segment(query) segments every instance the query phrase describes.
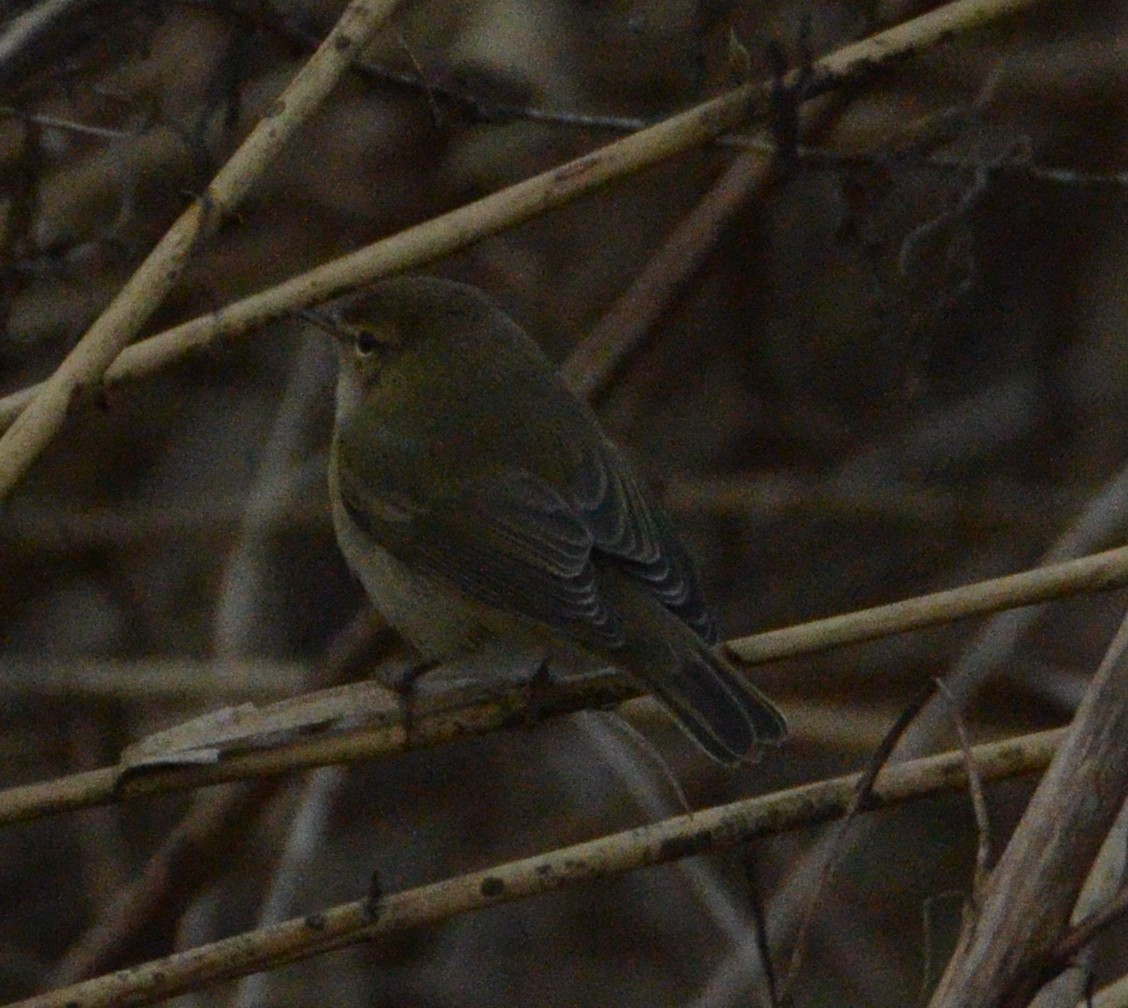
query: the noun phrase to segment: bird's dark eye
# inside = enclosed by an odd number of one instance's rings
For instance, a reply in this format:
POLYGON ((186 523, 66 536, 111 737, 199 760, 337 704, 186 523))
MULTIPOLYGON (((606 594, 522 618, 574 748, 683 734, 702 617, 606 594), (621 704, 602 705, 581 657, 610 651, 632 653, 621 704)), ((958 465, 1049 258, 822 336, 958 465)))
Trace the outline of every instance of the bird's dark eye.
POLYGON ((361 327, 356 330, 354 341, 355 352, 358 357, 368 357, 380 349, 381 343, 374 332, 369 329, 361 327))

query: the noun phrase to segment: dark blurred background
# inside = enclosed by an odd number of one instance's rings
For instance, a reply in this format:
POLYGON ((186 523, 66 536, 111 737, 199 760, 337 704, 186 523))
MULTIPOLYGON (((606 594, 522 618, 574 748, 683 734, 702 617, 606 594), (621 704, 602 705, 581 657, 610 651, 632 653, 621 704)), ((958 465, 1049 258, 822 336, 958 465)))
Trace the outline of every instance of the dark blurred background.
MULTIPOLYGON (((664 494, 730 637, 971 582, 1122 542, 1126 522, 1126 215, 1125 150, 1128 16, 1121 4, 1035 5, 1025 17, 942 45, 825 102, 811 146, 738 205, 631 356, 597 398, 607 428, 664 494)), ((215 707, 300 693, 365 602, 334 546, 323 484, 335 366, 328 346, 283 321, 78 408, 0 518, 0 735, 5 787, 106 765, 138 737, 215 707)), ((146 333, 157 332, 611 141, 615 128, 532 111, 655 120, 733 86, 737 38, 756 78, 769 75, 768 44, 798 60, 925 9, 915 4, 755 4, 723 0, 464 0, 408 3, 231 219, 201 249, 146 333)), ((29 43, 0 56, 0 393, 46 377, 194 194, 199 193, 331 26, 342 5, 311 0, 64 4, 29 43)), ((89 960, 104 969, 362 896, 374 868, 391 891, 675 813, 682 807, 665 774, 605 713, 247 790, 205 835, 199 873, 162 882, 153 926, 128 928, 89 960)), ((793 928, 800 869, 824 833, 813 829, 724 857, 662 868, 493 910, 207 992, 195 1004, 711 1005, 756 1003, 762 989, 750 934, 753 888, 761 893, 777 936, 793 928)), ((789 715, 795 736, 757 766, 730 773, 710 764, 659 716, 644 728, 695 808, 856 769, 928 679, 954 671, 969 697, 969 732, 981 740, 1066 722, 1122 613, 1125 593, 1085 597, 1005 619, 969 621, 755 670, 789 715)), ((801 1004, 896 1005, 918 996, 927 956, 942 963, 970 883, 976 835, 967 798, 953 796, 870 817, 821 904, 796 996, 801 1004)), ((435 264, 428 270, 486 288, 561 362, 613 305, 735 158, 737 149, 718 144, 678 157, 435 264)), ((192 799, 177 795, 0 830, 0 996, 10 999, 74 976, 115 898, 175 830, 192 799)), ((1032 785, 1020 781, 989 790, 996 829, 1005 837, 1032 785)), ((915 741, 921 752, 953 744, 943 718, 915 741)), ((8 18, 47 6, 14 4, 8 18)))

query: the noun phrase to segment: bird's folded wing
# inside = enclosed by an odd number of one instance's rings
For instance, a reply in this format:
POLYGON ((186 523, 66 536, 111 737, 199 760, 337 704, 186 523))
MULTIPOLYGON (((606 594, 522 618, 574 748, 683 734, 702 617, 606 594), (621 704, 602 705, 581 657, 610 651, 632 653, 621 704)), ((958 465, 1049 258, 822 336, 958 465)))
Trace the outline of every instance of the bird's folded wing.
POLYGON ((445 580, 480 602, 531 619, 589 645, 615 648, 623 642, 620 624, 599 594, 592 558, 593 539, 581 516, 547 482, 522 471, 460 487, 457 492, 418 508, 404 509, 405 518, 388 523, 351 491, 346 472, 342 472, 341 487, 345 508, 361 530, 415 571, 445 580))
POLYGON ((715 643, 717 638, 715 622, 705 606, 695 571, 664 511, 653 502, 649 494, 639 483, 613 443, 605 441, 596 448, 585 451, 573 474, 572 498, 592 536, 595 549, 613 559, 620 567, 645 584, 664 606, 685 621, 708 643, 715 643))

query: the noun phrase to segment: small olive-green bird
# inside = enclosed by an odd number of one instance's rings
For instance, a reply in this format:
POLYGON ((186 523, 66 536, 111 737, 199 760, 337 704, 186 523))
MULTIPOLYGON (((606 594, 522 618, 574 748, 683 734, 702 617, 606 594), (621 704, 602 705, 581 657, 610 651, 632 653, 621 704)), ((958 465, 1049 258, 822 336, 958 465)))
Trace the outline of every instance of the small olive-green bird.
POLYGON ((570 392, 548 360, 521 328, 476 288, 433 278, 396 278, 373 286, 347 300, 337 312, 313 317, 338 338, 340 365, 329 481, 334 523, 340 548, 379 612, 428 660, 446 660, 468 654, 495 637, 543 655, 561 647, 621 668, 653 691, 679 724, 710 756, 727 765, 755 757, 759 745, 781 740, 787 724, 774 705, 712 649, 717 629, 703 602, 697 576, 664 511, 647 492, 588 406, 570 392))

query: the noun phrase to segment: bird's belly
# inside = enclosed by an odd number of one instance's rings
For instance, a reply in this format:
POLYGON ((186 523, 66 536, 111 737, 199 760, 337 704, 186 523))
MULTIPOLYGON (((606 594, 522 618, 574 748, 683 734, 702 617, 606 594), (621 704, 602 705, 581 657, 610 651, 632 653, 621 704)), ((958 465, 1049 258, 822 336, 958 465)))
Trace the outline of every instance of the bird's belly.
POLYGON ((471 603, 460 592, 415 574, 380 545, 373 542, 340 507, 333 507, 333 518, 342 552, 351 568, 363 585, 373 605, 395 630, 407 639, 426 660, 438 660, 450 658, 474 650, 480 644, 484 631, 471 603))
POLYGON ((341 550, 353 572, 358 576, 375 608, 427 661, 445 661, 477 652, 484 662, 502 673, 510 666, 528 672, 527 666, 548 659, 554 667, 587 668, 592 660, 583 650, 540 625, 480 603, 453 586, 418 575, 364 533, 341 506, 333 506, 333 517, 341 550))

